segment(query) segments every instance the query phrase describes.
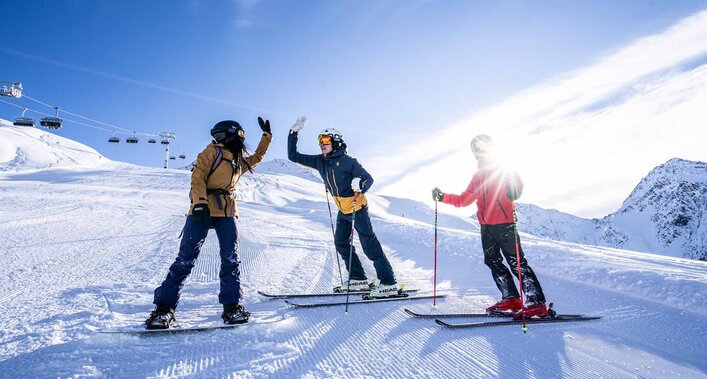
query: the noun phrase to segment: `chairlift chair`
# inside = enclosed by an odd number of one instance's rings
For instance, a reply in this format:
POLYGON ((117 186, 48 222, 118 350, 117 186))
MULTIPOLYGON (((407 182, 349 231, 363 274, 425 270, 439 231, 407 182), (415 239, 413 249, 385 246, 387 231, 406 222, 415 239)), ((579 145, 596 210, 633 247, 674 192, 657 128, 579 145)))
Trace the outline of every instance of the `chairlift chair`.
POLYGON ((159 142, 163 145, 169 145, 170 143, 168 139, 164 139, 159 142))
MULTIPOLYGON (((18 82, 14 82, 8 87, 9 86, 4 86, 0 87, 0 96, 2 96, 20 98, 22 97, 22 84, 18 82)), ((5 82, 8 83, 10 82, 5 82)))
POLYGON ((172 160, 176 160, 176 157, 174 156, 170 156, 169 159, 172 160))
POLYGON ((120 142, 120 138, 118 137, 113 136, 108 139, 108 142, 113 143, 118 143, 120 142))
POLYGON ((25 114, 28 108, 24 108, 21 117, 17 118, 13 121, 13 125, 15 126, 30 127, 35 127, 35 120, 31 118, 27 117, 25 117, 25 114))
POLYGON ((126 138, 126 143, 136 144, 139 141, 137 137, 130 137, 126 138))
POLYGON ((55 117, 45 117, 40 120, 40 125, 46 128, 56 130, 61 129, 63 121, 62 119, 55 117))
POLYGON ((35 120, 31 118, 25 117, 19 117, 13 121, 13 125, 15 126, 30 127, 35 127, 35 120))
POLYGON ((56 112, 56 116, 54 117, 45 117, 40 120, 40 125, 46 128, 56 130, 61 129, 63 121, 63 120, 58 117, 59 113, 59 108, 55 107, 56 112))
POLYGON ((157 143, 156 142, 156 139, 152 138, 148 140, 148 143, 153 144, 157 143))
POLYGON ((179 158, 182 159, 186 159, 186 155, 183 153, 179 155, 179 158))

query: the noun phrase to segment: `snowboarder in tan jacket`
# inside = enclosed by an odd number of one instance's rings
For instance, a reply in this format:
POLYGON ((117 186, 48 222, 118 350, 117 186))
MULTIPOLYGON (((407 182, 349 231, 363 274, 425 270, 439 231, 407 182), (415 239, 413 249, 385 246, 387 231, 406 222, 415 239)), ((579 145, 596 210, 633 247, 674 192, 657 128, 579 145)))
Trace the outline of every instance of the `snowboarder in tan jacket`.
POLYGON ((155 289, 153 302, 156 307, 146 321, 147 329, 165 329, 170 327, 174 320, 174 312, 178 304, 183 283, 190 273, 199 254, 201 247, 211 227, 215 230, 219 241, 221 261, 219 302, 223 305, 222 320, 227 324, 247 323, 249 315, 240 303, 242 296, 238 249, 237 221, 238 215, 234 193, 238 181, 241 175, 252 170, 255 166, 263 160, 272 138, 270 122, 259 117, 258 122, 263 133, 254 155, 248 155, 244 144, 245 138, 245 131, 238 122, 230 120, 218 122, 211 130, 212 141, 198 156, 192 172, 190 197, 191 203, 184 228, 178 255, 161 285, 155 289))

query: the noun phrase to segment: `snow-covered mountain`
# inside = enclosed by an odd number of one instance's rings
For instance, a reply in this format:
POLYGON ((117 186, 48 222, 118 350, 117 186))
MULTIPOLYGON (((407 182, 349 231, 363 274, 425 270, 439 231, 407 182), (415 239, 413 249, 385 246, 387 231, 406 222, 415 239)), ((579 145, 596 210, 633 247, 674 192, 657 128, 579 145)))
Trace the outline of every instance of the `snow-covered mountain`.
POLYGON ((683 160, 675 158, 652 170, 636 187, 624 202, 619 210, 601 219, 584 219, 553 210, 546 210, 529 204, 519 204, 518 213, 525 232, 557 240, 599 245, 701 260, 707 260, 707 163, 683 160))
POLYGON ((94 166, 109 161, 95 150, 85 145, 43 130, 35 128, 13 126, 11 122, 0 119, 0 171, 34 170, 54 167, 81 166, 85 167, 94 166))
POLYGON ((690 161, 679 159, 672 159, 666 163, 655 168, 639 183, 617 212, 602 219, 602 232, 600 239, 617 247, 643 251, 655 251, 676 256, 707 260, 707 163, 690 161))
MULTIPOLYGON (((707 377, 704 347, 707 343, 707 262, 550 240, 523 233, 524 250, 546 293, 559 312, 603 315, 601 320, 582 323, 530 325, 526 334, 517 326, 455 330, 443 329, 430 319, 410 318, 404 308, 420 312, 479 312, 500 296, 485 265, 478 230, 472 219, 440 214, 438 254, 435 260, 433 213, 426 205, 412 200, 370 195, 372 224, 400 282, 431 295, 436 266, 437 291, 446 295, 434 309, 430 300, 352 305, 346 315, 342 307, 296 309, 259 295, 257 291, 299 293, 328 292, 340 279, 322 182, 284 161, 258 166, 254 174, 243 175, 238 188, 239 207, 238 232, 244 306, 258 319, 283 320, 275 323, 204 332, 137 336, 101 334, 97 331, 140 327, 152 308, 152 291, 163 280, 176 254, 188 201, 189 171, 122 164, 53 167, 39 169, 0 171, 0 200, 4 208, 0 219, 0 377, 17 378, 159 377, 316 378, 455 378, 640 377, 644 378, 707 377)), ((220 247, 211 231, 183 291, 175 319, 184 326, 220 323, 219 286, 220 247)), ((369 259, 361 258, 369 277, 376 276, 369 259)), ((571 219, 552 224, 563 230, 574 227, 571 219)), ((326 299, 312 298, 300 301, 317 302, 326 299)), ((538 210, 537 218, 549 215, 538 210)))

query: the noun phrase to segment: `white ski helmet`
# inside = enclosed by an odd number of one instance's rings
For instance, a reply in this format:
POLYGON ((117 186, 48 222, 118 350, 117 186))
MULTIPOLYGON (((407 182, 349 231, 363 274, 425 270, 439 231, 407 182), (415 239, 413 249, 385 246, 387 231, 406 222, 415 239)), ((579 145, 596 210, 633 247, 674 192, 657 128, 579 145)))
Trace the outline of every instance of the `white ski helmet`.
POLYGON ((318 143, 321 144, 323 135, 330 137, 332 146, 335 151, 342 148, 346 148, 346 144, 344 142, 342 133, 337 130, 333 128, 328 128, 321 131, 318 137, 318 143))
POLYGON ((489 152, 493 145, 493 141, 490 136, 483 134, 474 137, 470 143, 471 149, 474 154, 481 154, 489 152))

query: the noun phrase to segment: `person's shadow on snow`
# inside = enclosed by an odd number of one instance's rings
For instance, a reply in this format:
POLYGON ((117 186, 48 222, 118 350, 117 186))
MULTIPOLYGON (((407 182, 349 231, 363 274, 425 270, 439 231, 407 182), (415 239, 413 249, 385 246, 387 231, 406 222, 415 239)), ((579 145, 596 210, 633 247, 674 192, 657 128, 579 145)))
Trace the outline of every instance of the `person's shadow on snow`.
POLYGON ((486 340, 492 348, 497 359, 498 369, 498 377, 507 378, 522 378, 531 377, 541 378, 563 377, 563 368, 567 368, 572 364, 566 352, 564 337, 564 330, 551 330, 544 326, 528 325, 528 333, 523 333, 520 325, 499 328, 491 335, 487 336, 486 340))

